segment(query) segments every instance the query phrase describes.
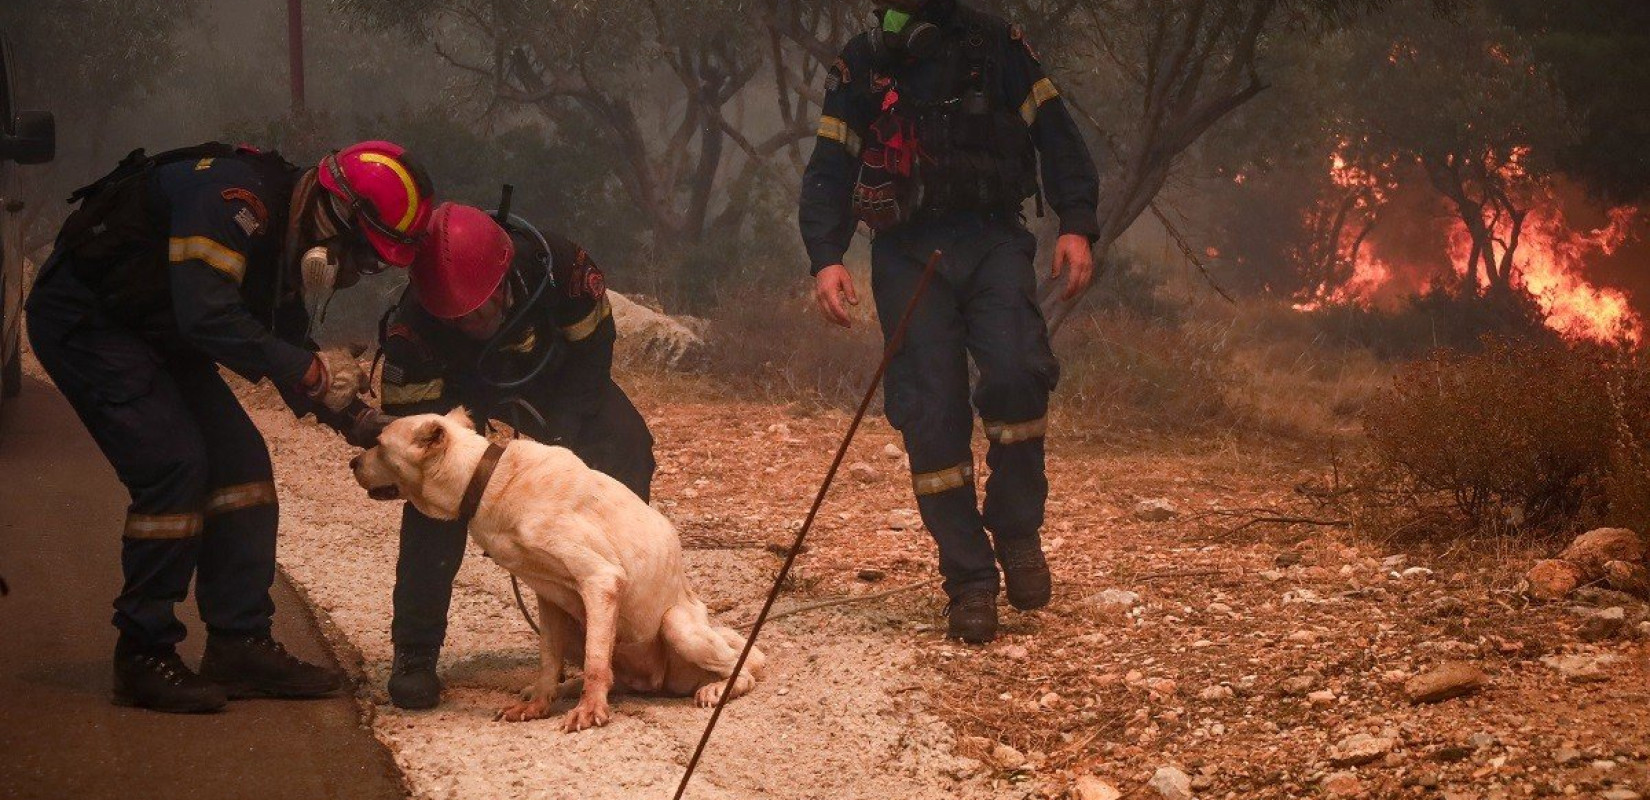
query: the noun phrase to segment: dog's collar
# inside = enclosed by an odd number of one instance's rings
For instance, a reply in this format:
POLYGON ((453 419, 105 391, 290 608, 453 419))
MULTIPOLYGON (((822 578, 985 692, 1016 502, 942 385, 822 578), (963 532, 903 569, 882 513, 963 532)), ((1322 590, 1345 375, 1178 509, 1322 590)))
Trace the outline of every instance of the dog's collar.
POLYGON ((467 523, 474 517, 486 488, 507 446, 490 442, 466 488, 460 505, 458 519, 467 523))

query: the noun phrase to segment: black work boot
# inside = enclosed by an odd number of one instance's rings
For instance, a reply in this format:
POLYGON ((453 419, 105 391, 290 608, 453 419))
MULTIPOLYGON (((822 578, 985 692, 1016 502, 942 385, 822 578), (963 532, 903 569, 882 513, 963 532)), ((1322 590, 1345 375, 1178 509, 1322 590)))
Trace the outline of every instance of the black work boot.
POLYGON ((995 639, 998 626, 998 619, 996 607, 996 592, 989 590, 968 590, 951 599, 944 612, 949 618, 947 636, 973 644, 985 644, 995 639))
POLYGON ((1021 611, 1031 611, 1046 606, 1051 599, 1052 579, 1038 536, 1010 539, 1000 538, 995 542, 997 559, 1002 568, 1007 599, 1014 608, 1021 611))
POLYGON ((341 675, 335 671, 303 661, 287 652, 282 645, 268 635, 240 636, 209 634, 201 665, 201 675, 223 687, 231 699, 266 698, 300 699, 325 696, 338 690, 342 683, 341 675))
POLYGON ((393 704, 399 708, 411 710, 429 709, 439 705, 442 685, 436 671, 440 648, 396 648, 391 676, 388 681, 389 696, 393 704))
POLYGON ((222 688, 198 675, 187 667, 173 649, 161 651, 141 652, 117 652, 114 660, 113 703, 120 706, 138 707, 171 713, 201 713, 217 711, 225 706, 227 698, 222 688))

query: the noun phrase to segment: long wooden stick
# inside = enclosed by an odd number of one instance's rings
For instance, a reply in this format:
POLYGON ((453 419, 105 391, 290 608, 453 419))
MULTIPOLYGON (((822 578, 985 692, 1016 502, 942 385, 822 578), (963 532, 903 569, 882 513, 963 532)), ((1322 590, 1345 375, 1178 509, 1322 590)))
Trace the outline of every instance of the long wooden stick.
POLYGON ((674 794, 674 800, 681 800, 694 773, 727 702, 733 696, 735 684, 790 572, 856 432, 865 415, 892 358, 899 350, 912 317, 942 257, 941 251, 935 250, 930 257, 911 297, 886 346, 881 360, 794 541, 753 624, 752 629, 732 670, 674 794))

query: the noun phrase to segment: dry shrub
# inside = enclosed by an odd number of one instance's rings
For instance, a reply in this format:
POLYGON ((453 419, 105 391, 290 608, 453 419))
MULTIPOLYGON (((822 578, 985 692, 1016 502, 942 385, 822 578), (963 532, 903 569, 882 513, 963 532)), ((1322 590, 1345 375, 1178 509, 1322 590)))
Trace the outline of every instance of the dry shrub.
MULTIPOLYGON (((749 293, 725 298, 713 315, 706 337, 705 360, 707 374, 744 397, 779 402, 813 402, 847 408, 858 402, 881 355, 882 343, 877 321, 867 312, 847 331, 824 321, 815 308, 811 296, 779 296, 749 293)), ((870 308, 869 297, 862 297, 861 312, 870 308)))
POLYGON ((1439 499, 1461 520, 1482 531, 1559 530, 1603 521, 1642 522, 1650 491, 1643 465, 1645 434, 1650 431, 1650 403, 1644 399, 1647 372, 1639 360, 1600 348, 1487 338, 1477 354, 1440 349, 1403 371, 1367 412, 1366 427, 1377 461, 1392 477, 1390 489, 1417 513, 1439 499))
POLYGON ((1105 310, 1071 319, 1060 332, 1055 346, 1063 367, 1056 399, 1076 429, 1119 424, 1174 429, 1193 429, 1229 418, 1226 327, 1216 322, 1189 322, 1172 325, 1149 320, 1127 310, 1105 310))

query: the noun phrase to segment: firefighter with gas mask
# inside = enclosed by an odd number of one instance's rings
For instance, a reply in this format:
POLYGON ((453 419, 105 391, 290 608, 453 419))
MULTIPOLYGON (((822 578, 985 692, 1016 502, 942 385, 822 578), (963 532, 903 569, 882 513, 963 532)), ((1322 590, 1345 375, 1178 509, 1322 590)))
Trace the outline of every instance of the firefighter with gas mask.
POLYGON ((1052 274, 1065 276, 1065 296, 1076 297, 1090 281, 1098 188, 1096 169, 1076 125, 1019 28, 952 0, 890 0, 877 10, 877 26, 850 41, 829 71, 817 142, 802 182, 799 221, 815 280, 816 300, 827 319, 848 326, 847 304, 858 304, 856 288, 842 261, 858 222, 872 231, 872 292, 886 338, 915 290, 927 259, 937 249, 945 256, 916 309, 902 347, 887 369, 884 386, 886 416, 905 438, 920 515, 938 545, 951 637, 977 644, 996 637, 999 574, 1011 605, 1022 610, 1040 608, 1050 599, 1051 578, 1039 539, 1048 487, 1044 469, 1045 414, 1059 372, 1035 298, 1035 238, 1023 225, 1024 202, 1035 197, 1037 214, 1047 205, 1060 221, 1052 274), (971 440, 976 410, 988 441, 984 505, 977 504, 971 440), (969 357, 979 372, 970 398, 969 357))
POLYGON ((270 379, 297 415, 311 414, 362 446, 375 440, 383 418, 358 396, 366 384, 358 364, 344 353, 317 353, 309 340, 304 293, 348 286, 361 274, 411 262, 431 209, 431 186, 400 146, 367 141, 324 157, 316 168, 301 171, 274 153, 215 143, 148 156, 137 150, 108 175, 72 195, 78 206, 65 223, 27 301, 28 329, 34 353, 83 421, 131 495, 122 540, 123 589, 115 601, 114 703, 171 712, 211 712, 240 697, 312 697, 336 691, 340 675, 295 658, 271 637, 278 515, 271 461, 264 440, 218 371, 220 365, 251 381, 270 379), (198 674, 182 663, 174 647, 187 634, 173 607, 186 596, 192 577, 208 638, 198 674))
MULTIPOLYGON (((428 242, 409 270, 411 286, 389 318, 384 330, 383 405, 387 415, 442 413, 463 404, 481 426, 489 419, 508 422, 521 434, 542 442, 567 447, 593 468, 610 475, 647 501, 654 469, 653 440, 644 420, 611 374, 616 331, 602 273, 583 248, 553 233, 542 233, 519 217, 448 203, 432 214, 428 242)), ((432 520, 407 503, 403 513, 393 605, 392 637, 395 655, 388 687, 392 702, 405 709, 429 708, 439 704, 441 685, 435 669, 445 636, 453 583, 465 550, 467 521, 432 520)))

